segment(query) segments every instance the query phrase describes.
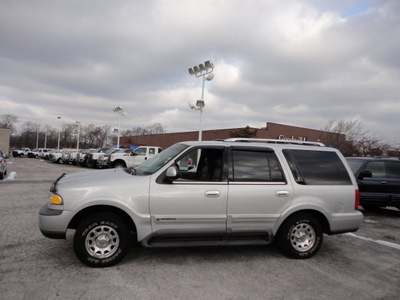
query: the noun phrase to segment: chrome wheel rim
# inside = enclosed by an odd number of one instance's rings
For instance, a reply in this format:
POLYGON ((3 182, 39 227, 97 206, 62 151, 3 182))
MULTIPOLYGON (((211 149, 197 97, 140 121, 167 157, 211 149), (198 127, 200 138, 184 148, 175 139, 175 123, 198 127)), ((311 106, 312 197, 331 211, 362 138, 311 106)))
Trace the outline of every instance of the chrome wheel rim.
POLYGON ((297 251, 301 252, 305 252, 309 250, 314 246, 316 238, 316 235, 314 230, 312 226, 306 223, 300 223, 293 228, 290 235, 290 240, 291 244, 297 251))
POLYGON ((87 234, 85 242, 86 249, 89 254, 94 257, 102 259, 111 257, 118 249, 120 241, 119 236, 116 230, 112 227, 105 225, 101 225, 103 226, 98 226, 94 228, 87 234))

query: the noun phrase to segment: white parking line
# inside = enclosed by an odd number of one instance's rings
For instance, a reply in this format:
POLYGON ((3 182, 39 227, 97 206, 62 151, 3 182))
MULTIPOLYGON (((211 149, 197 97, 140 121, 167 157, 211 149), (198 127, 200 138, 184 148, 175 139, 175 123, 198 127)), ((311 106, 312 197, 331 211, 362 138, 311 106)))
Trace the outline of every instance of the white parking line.
POLYGON ((385 241, 379 240, 373 240, 373 239, 360 236, 358 236, 352 233, 345 233, 345 235, 353 237, 367 241, 369 241, 382 245, 386 246, 400 250, 400 244, 393 243, 385 241))

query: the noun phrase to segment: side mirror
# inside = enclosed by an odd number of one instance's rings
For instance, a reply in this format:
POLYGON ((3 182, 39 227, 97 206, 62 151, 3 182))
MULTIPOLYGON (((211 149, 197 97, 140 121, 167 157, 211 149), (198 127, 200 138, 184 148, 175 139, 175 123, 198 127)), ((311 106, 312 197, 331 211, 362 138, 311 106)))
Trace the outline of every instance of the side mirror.
POLYGON ((172 166, 168 168, 166 172, 166 177, 175 179, 176 178, 178 177, 178 169, 176 167, 172 166))
POLYGON ((372 172, 368 170, 364 170, 364 171, 360 173, 359 178, 360 179, 367 178, 371 178, 372 176, 372 172))
POLYGON ((165 178, 167 182, 171 182, 176 179, 179 178, 179 170, 174 166, 172 166, 168 168, 166 172, 165 178))

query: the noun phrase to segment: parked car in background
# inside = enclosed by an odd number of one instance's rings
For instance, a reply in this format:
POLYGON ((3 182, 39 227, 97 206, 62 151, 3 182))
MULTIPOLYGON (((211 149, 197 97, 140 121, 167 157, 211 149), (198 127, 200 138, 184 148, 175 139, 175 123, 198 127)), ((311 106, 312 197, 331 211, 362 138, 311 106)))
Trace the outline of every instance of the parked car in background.
POLYGON ((111 149, 105 153, 100 155, 98 159, 98 164, 99 168, 105 168, 109 167, 109 163, 111 158, 111 156, 116 156, 114 155, 120 154, 122 155, 126 153, 129 153, 133 150, 131 149, 126 149, 122 148, 116 149, 118 148, 113 148, 111 149))
POLYGON ((82 150, 77 156, 77 163, 82 166, 85 167, 89 166, 88 165, 88 155, 93 152, 97 150, 95 149, 85 149, 87 150, 82 150))
POLYGON ((56 150, 52 152, 49 155, 49 160, 56 163, 63 163, 62 156, 62 155, 64 151, 62 150, 56 150))
POLYGON ((27 155, 30 158, 35 158, 44 156, 45 154, 51 150, 52 149, 42 148, 37 148, 33 149, 34 150, 28 152, 27 155))
POLYGON ((7 174, 7 159, 10 157, 0 150, 0 180, 3 180, 4 178, 7 174))
POLYGON ((67 229, 75 229, 73 245, 76 256, 85 264, 92 267, 107 267, 118 263, 127 253, 134 239, 146 247, 163 247, 227 245, 267 245, 275 240, 279 249, 288 257, 300 259, 310 258, 318 252, 322 244, 324 233, 329 235, 357 231, 364 215, 358 210, 358 189, 356 180, 340 151, 313 142, 249 139, 230 139, 223 141, 184 142, 176 144, 133 169, 114 169, 64 174, 53 183, 49 202, 39 210, 39 227, 43 235, 49 238, 66 238, 67 229))
POLYGON ((71 150, 71 152, 70 150, 67 158, 67 161, 63 163, 73 164, 71 165, 76 165, 78 162, 78 155, 83 151, 81 150, 71 150))
POLYGON ((107 153, 111 148, 99 148, 87 154, 86 158, 87 162, 87 166, 95 168, 98 167, 98 159, 100 155, 107 153))
POLYGON ((30 148, 22 148, 18 150, 13 150, 12 153, 13 157, 19 157, 28 156, 26 155, 30 152, 30 148))
POLYGON ((367 210, 376 210, 382 207, 391 206, 400 209, 400 158, 377 157, 373 158, 369 157, 352 157, 347 159, 348 162, 357 180, 360 193, 360 203, 363 208, 367 210))
POLYGON ((112 154, 108 163, 110 167, 115 168, 125 168, 125 167, 129 168, 134 167, 134 168, 138 166, 145 161, 153 157, 161 152, 163 148, 152 146, 141 146, 127 153, 120 153, 112 154))

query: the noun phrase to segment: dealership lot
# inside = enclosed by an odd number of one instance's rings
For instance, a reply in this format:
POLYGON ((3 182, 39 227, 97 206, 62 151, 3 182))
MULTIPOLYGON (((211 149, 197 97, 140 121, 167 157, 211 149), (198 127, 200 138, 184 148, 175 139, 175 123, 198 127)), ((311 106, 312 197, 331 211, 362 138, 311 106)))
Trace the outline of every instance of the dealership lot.
POLYGON ((51 240, 42 236, 38 228, 38 211, 47 200, 51 183, 63 173, 90 170, 85 168, 54 164, 40 159, 10 158, 8 166, 8 175, 0 185, 0 294, 6 299, 92 299, 96 298, 137 299, 151 298, 160 299, 260 299, 272 298, 297 299, 345 299, 398 298, 400 294, 400 211, 387 209, 374 213, 364 212, 364 220, 359 231, 354 233, 334 236, 326 236, 321 250, 317 256, 308 260, 292 260, 281 255, 273 245, 266 247, 221 247, 158 249, 133 247, 127 257, 117 266, 104 269, 92 269, 81 264, 75 256, 72 247, 72 231, 68 235, 67 240, 51 240))

